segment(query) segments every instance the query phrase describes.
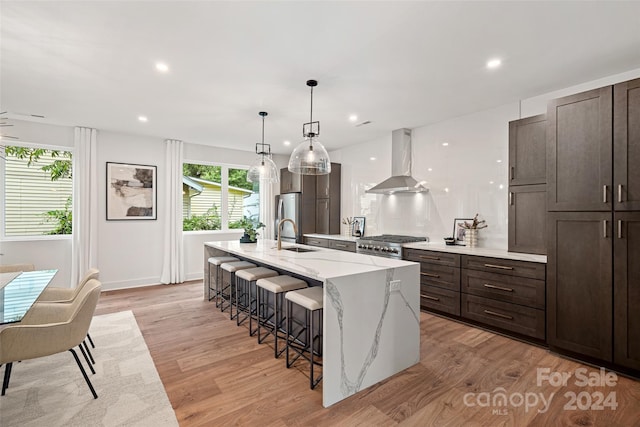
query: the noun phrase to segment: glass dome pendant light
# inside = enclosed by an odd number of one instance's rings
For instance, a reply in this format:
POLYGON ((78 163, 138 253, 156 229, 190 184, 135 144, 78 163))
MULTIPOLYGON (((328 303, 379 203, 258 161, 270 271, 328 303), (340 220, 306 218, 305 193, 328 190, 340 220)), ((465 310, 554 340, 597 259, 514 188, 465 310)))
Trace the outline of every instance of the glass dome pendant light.
POLYGON ((319 83, 315 80, 308 80, 307 84, 311 89, 311 106, 310 123, 303 123, 303 135, 305 139, 295 148, 291 155, 288 165, 288 170, 294 173, 305 175, 323 175, 331 173, 331 163, 328 153, 323 145, 318 140, 320 126, 319 121, 313 122, 313 88, 319 83))
POLYGON ((271 153, 270 144, 264 144, 264 120, 268 113, 266 112, 259 112, 259 114, 262 118, 262 143, 256 143, 256 153, 260 156, 257 162, 251 166, 247 174, 247 182, 256 182, 265 181, 269 183, 279 183, 278 168, 271 158, 271 153))

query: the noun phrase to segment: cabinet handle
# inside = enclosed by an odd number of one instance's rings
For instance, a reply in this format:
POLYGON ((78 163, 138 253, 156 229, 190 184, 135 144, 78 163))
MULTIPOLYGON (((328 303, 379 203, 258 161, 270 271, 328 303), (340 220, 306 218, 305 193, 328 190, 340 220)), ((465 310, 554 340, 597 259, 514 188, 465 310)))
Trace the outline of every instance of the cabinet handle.
POLYGON ((426 276, 435 278, 439 278, 440 276, 436 274, 430 273, 422 272, 419 274, 426 276))
POLYGON ((622 239, 622 220, 619 219, 618 222, 618 239, 622 239))
POLYGON ((439 298, 424 294, 420 294, 421 297, 431 300, 435 301, 439 301, 440 300, 439 298))
POLYGON ((514 166, 511 166, 510 171, 510 179, 513 180, 514 178, 514 166))
POLYGON ((513 192, 509 192, 509 205, 511 205, 512 207, 513 203, 513 192))
POLYGON ((484 313, 498 317, 507 319, 512 320, 513 320, 513 317, 499 313, 488 310, 484 310, 484 313))
POLYGON ((342 244, 340 244, 336 243, 335 246, 338 247, 346 248, 347 246, 348 245, 342 244))
POLYGON ((619 184, 618 187, 618 202, 621 203, 623 202, 623 198, 622 194, 623 188, 622 184, 619 184))
POLYGON ((440 260, 440 258, 439 257, 429 256, 420 255, 419 258, 433 260, 440 260))
POLYGON ((515 269, 513 267, 496 265, 490 264, 484 264, 485 267, 492 268, 496 268, 506 270, 511 270, 515 269))
POLYGON ((607 185, 603 185, 603 203, 607 203, 607 191, 608 187, 607 185))
POLYGON ((606 238, 607 238, 607 226, 608 222, 607 220, 603 220, 603 237, 606 238))
POLYGON ((513 292, 513 289, 490 284, 489 283, 485 283, 483 286, 487 288, 496 289, 505 291, 509 292, 513 292))

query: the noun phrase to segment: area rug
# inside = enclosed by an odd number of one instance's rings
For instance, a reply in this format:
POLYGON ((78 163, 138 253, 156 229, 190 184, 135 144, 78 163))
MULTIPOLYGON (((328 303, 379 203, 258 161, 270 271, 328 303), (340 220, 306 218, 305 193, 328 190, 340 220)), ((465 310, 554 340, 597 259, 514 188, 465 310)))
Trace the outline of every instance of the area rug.
MULTIPOLYGON (((87 368, 83 356, 78 352, 97 393, 98 399, 93 398, 70 351, 47 357, 14 363, 9 388, 5 396, 0 396, 0 427, 19 426, 49 427, 60 426, 146 426, 161 427, 179 425, 134 316, 130 310, 106 315, 95 316, 91 324, 90 333, 96 347, 92 352, 95 362, 96 375, 92 375, 87 368)), ((4 375, 4 365, 0 370, 4 375)))

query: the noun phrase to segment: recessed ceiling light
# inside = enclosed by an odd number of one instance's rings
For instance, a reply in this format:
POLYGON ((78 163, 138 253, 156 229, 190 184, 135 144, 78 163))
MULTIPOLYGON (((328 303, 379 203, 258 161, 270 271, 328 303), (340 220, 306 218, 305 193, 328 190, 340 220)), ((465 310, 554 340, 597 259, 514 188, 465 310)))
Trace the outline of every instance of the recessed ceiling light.
POLYGON ((169 71, 169 67, 166 63, 158 62, 155 65, 157 71, 163 73, 165 73, 169 71))
POLYGON ((489 181, 489 184, 494 184, 494 181, 489 181))
POLYGON ((449 192, 449 188, 444 188, 445 193, 446 192, 449 192))
POLYGON ((504 187, 503 183, 502 185, 501 183, 499 186, 499 189, 503 189, 504 187))
POLYGON ((356 122, 358 120, 358 116, 354 114, 353 114, 349 116, 349 121, 354 122, 356 122))
POLYGON ((450 144, 448 142, 444 142, 443 141, 442 146, 447 146, 450 144))
POLYGON ((145 116, 138 116, 138 120, 141 122, 148 122, 148 118, 145 116))
POLYGON ((370 160, 374 161, 375 159, 376 161, 376 157, 370 157, 370 160))
POLYGON ((489 69, 495 69, 501 66, 501 60, 496 58, 495 58, 488 61, 487 60, 486 67, 489 69))
POLYGON ((282 143, 286 146, 288 146, 292 143, 290 141, 286 140, 282 143))
POLYGON ((502 163, 502 160, 501 159, 497 159, 496 162, 498 163, 502 163))
POLYGON ((426 169, 430 172, 434 169, 431 168, 426 169))

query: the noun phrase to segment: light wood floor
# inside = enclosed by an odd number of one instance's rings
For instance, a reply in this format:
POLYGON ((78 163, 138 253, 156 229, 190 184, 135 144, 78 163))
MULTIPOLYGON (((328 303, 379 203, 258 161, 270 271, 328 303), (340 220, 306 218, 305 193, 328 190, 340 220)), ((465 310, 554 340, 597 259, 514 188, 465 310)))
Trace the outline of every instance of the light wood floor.
POLYGON ((213 303, 203 300, 202 282, 181 285, 159 286, 103 293, 96 314, 130 310, 134 313, 181 426, 220 426, 235 425, 286 426, 317 426, 328 425, 351 426, 464 426, 640 426, 640 382, 619 376, 615 387, 577 386, 573 375, 566 386, 537 385, 537 368, 549 368, 550 372, 575 373, 578 368, 587 368, 587 373, 597 373, 597 369, 551 354, 547 350, 425 313, 421 313, 421 362, 416 365, 329 408, 322 408, 321 386, 311 392, 308 387, 305 366, 301 363, 299 369, 286 369, 283 357, 276 361, 270 344, 257 345, 255 338, 249 338, 247 327, 238 327, 228 319, 228 313, 220 314, 213 303), (566 392, 583 393, 581 404, 598 400, 597 391, 606 395, 615 391, 617 410, 565 410, 564 406, 570 402, 566 392), (545 407, 541 402, 527 410, 520 403, 519 396, 533 400, 533 393, 548 400, 553 392, 549 411, 538 413, 545 407), (505 406, 478 406, 501 391, 513 401, 505 406))

